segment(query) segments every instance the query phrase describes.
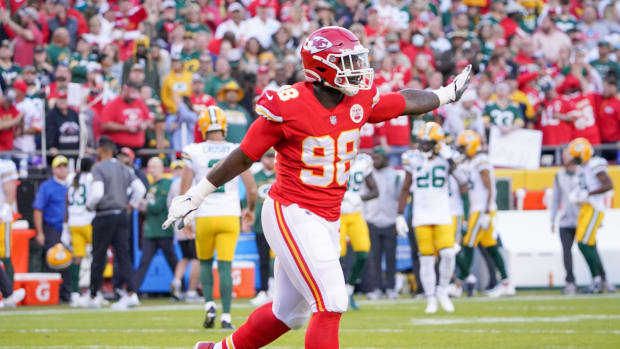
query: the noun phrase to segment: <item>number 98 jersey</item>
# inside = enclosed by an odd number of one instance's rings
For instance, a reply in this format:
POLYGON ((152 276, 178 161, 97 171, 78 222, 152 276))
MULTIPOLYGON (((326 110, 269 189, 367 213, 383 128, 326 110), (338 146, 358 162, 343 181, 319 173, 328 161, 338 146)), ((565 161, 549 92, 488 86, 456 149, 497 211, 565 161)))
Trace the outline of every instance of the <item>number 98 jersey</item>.
POLYGON ((267 121, 260 119, 255 122, 255 133, 249 132, 240 146, 245 154, 257 161, 261 154, 255 153, 253 142, 270 142, 277 152, 276 165, 276 180, 269 193, 273 199, 285 205, 296 204, 330 221, 338 221, 341 211, 341 201, 347 186, 350 167, 359 147, 360 128, 369 118, 380 97, 374 85, 370 90, 361 90, 354 96, 344 96, 338 105, 331 109, 326 109, 315 97, 312 83, 303 82, 288 86, 284 86, 277 91, 266 91, 257 101, 256 112, 267 121))
MULTIPOLYGON (((227 142, 204 141, 206 142, 189 144, 183 148, 183 157, 185 164, 191 168, 194 173, 194 179, 193 184, 195 184, 208 174, 218 161, 224 158, 231 152, 238 147, 238 144, 227 142)), ((238 177, 235 178, 223 185, 217 188, 213 193, 209 194, 198 209, 196 217, 227 216, 240 216, 241 212, 238 188, 238 177)))
POLYGON ((412 183, 410 189, 413 194, 413 226, 436 225, 440 225, 451 224, 451 214, 448 179, 450 166, 447 160, 437 155, 430 159, 425 158, 419 151, 408 151, 402 156, 404 169, 412 175, 412 183))

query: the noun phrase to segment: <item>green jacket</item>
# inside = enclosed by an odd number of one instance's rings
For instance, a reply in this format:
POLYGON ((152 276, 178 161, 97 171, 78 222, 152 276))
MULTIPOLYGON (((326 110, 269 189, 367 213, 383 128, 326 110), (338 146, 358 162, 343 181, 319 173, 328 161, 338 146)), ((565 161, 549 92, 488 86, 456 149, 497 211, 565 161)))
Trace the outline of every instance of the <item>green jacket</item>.
POLYGON ((267 195, 272 184, 275 182, 276 178, 275 172, 268 172, 263 169, 255 174, 254 176, 257 187, 258 194, 255 209, 255 220, 253 228, 253 231, 258 234, 263 233, 262 225, 261 220, 261 213, 264 200, 267 198, 267 195))
POLYGON ((145 238, 164 238, 168 237, 172 238, 174 233, 172 227, 162 230, 161 226, 166 219, 168 214, 167 199, 171 184, 170 180, 166 178, 163 178, 152 184, 149 188, 146 196, 147 204, 145 216, 144 227, 143 233, 145 238))
POLYGON ((249 113, 245 108, 238 104, 234 106, 230 106, 225 102, 221 102, 217 104, 223 111, 226 116, 227 128, 226 141, 234 143, 241 143, 241 142, 248 130, 250 125, 253 121, 249 113))

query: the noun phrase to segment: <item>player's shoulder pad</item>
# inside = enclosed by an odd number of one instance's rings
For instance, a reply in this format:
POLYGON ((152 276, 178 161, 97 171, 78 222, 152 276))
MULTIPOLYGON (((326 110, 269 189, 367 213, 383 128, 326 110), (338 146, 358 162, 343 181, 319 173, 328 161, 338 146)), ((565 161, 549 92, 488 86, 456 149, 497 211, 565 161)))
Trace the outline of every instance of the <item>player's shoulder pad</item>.
POLYGON ((596 170, 601 168, 604 169, 607 167, 607 161, 604 159, 600 157, 596 156, 597 157, 592 157, 588 162, 587 167, 593 170, 596 170))
POLYGON ((280 123, 284 121, 284 119, 280 107, 280 103, 296 99, 299 95, 299 91, 293 86, 289 85, 285 85, 276 90, 265 90, 259 98, 256 104, 255 110, 259 116, 263 117, 271 121, 280 123))
POLYGON ((373 166, 373 162, 372 157, 368 154, 364 153, 360 153, 355 157, 355 162, 357 162, 360 164, 360 168, 364 170, 364 172, 366 175, 371 171, 373 166))
POLYGON ((181 156, 182 160, 187 161, 192 161, 192 155, 195 149, 196 149, 196 144, 198 143, 193 143, 191 144, 186 145, 182 148, 182 152, 181 156))
POLYGON ((403 166, 405 170, 411 172, 413 167, 423 162, 424 160, 423 155, 417 150, 411 149, 406 151, 401 155, 401 159, 403 166))
POLYGON ((484 153, 479 153, 474 156, 474 157, 471 162, 474 167, 485 166, 490 165, 490 162, 488 154, 484 153))

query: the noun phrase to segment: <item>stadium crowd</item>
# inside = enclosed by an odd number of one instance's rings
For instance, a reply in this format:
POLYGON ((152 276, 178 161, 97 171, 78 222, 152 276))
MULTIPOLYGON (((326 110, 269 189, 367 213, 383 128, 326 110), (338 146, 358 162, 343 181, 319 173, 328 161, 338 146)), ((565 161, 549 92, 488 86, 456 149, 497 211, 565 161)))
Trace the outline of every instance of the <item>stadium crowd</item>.
MULTIPOLYGON (((620 1, 534 0, 429 0, 324 1, 230 0, 116 0, 13 0, 0 5, 0 151, 21 168, 51 162, 54 172, 68 164, 58 153, 77 158, 78 152, 94 154, 101 138, 120 147, 119 160, 134 164, 136 150, 151 148, 161 152, 163 161, 150 160, 147 169, 152 185, 148 196, 135 207, 158 217, 144 226, 159 227, 165 215, 150 206, 164 206, 171 182, 167 179, 161 183, 163 167, 180 168, 183 164, 171 162, 185 146, 204 139, 197 121, 203 111, 215 104, 223 110, 227 126, 226 141, 239 143, 257 115, 253 107, 261 93, 305 80, 298 51, 308 34, 323 26, 342 26, 350 29, 370 51, 369 59, 375 70, 374 82, 381 93, 408 88, 437 90, 470 63, 473 67, 473 83, 458 103, 445 105, 428 115, 402 116, 380 125, 366 124, 361 129, 360 150, 384 154, 391 166, 401 166, 401 155, 411 148, 424 122, 437 121, 453 141, 468 129, 480 134, 482 147, 486 147, 490 126, 497 126, 504 134, 520 128, 539 129, 543 134, 543 145, 563 145, 580 136, 594 144, 620 144, 620 1), (50 155, 49 162, 40 155, 41 150, 50 155)), ((173 231, 149 234, 144 230, 150 249, 143 262, 148 264, 157 247, 169 252, 173 231)), ((46 222, 45 202, 36 201, 35 209, 40 211, 38 234, 46 234, 44 224, 52 225, 57 236, 64 229, 56 211, 54 222, 46 222)), ((173 293, 179 292, 180 278, 188 264, 195 264, 196 256, 186 258, 174 281, 173 293)), ((135 169, 135 176, 148 188, 148 181, 140 169, 135 169)), ((190 297, 194 299, 198 275, 193 276, 190 297)), ((602 154, 609 160, 620 159, 614 150, 602 154)), ((177 263, 175 256, 166 253, 172 270, 177 263)), ((144 264, 139 272, 141 281, 146 271, 144 264)), ((394 279, 386 281, 392 290, 394 279)))
MULTIPOLYGON (((529 0, 398 1, 394 0, 293 1, 259 0, 234 1, 129 0, 109 1, 37 0, 3 2, 0 14, 0 80, 1 94, 0 151, 14 151, 29 154, 44 147, 51 156, 66 150, 79 150, 81 140, 89 151, 101 135, 109 135, 119 146, 178 150, 200 137, 195 127, 197 117, 206 106, 218 105, 225 110, 230 128, 227 138, 232 142, 240 141, 254 118, 253 103, 262 92, 304 79, 298 52, 307 34, 322 26, 338 25, 350 28, 370 50, 370 63, 376 70, 375 83, 382 93, 407 87, 437 89, 470 62, 476 77, 473 86, 460 103, 437 110, 433 115, 403 116, 384 125, 365 125, 360 148, 369 149, 379 143, 390 153, 391 163, 396 165, 424 121, 437 120, 455 140, 464 129, 472 129, 483 135, 490 125, 499 125, 504 131, 524 127, 543 130, 543 145, 560 145, 582 135, 595 145, 620 142, 620 103, 617 96, 620 73, 620 5, 617 1, 529 0)), ((42 159, 33 155, 28 160, 36 166, 42 159)), ((616 160, 614 152, 607 157, 616 160)))

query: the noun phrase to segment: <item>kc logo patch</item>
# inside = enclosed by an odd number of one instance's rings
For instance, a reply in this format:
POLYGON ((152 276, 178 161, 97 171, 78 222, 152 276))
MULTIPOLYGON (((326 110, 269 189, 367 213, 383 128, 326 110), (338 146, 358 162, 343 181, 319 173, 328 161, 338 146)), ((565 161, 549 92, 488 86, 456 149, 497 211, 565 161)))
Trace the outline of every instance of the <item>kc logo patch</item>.
POLYGON ((358 104, 354 104, 350 109, 350 116, 352 121, 356 123, 360 123, 363 119, 364 113, 362 106, 358 104))
POLYGON ((333 46, 333 43, 327 39, 321 36, 316 36, 306 42, 306 49, 312 54, 325 50, 333 46))

